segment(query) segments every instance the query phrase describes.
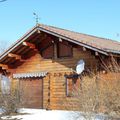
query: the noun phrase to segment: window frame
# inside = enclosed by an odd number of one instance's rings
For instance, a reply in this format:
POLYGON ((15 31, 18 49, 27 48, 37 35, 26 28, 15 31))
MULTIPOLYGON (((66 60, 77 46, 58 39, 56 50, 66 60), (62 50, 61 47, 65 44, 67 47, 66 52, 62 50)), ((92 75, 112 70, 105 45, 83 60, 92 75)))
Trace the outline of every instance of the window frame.
MULTIPOLYGON (((66 85, 66 96, 69 97, 74 97, 74 95, 72 95, 73 89, 76 89, 73 87, 75 87, 78 80, 80 80, 77 74, 72 74, 74 75, 65 75, 66 85), (70 88, 69 83, 70 79, 72 82, 72 91, 69 91, 69 86, 70 88)), ((81 84, 80 85, 81 87, 81 84)))

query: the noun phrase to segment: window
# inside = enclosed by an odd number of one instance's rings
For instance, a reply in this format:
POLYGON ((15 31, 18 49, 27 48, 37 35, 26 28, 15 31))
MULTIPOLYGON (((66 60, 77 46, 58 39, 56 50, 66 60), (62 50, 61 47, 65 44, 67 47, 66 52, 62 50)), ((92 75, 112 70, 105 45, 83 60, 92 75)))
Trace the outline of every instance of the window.
POLYGON ((10 91, 10 82, 9 78, 3 75, 0 75, 1 81, 1 90, 3 94, 8 94, 10 91))
POLYGON ((77 91, 80 87, 80 79, 77 77, 73 78, 75 77, 71 78, 73 77, 69 78, 66 78, 66 95, 69 96, 74 96, 74 92, 78 92, 77 91))
POLYGON ((64 41, 60 42, 58 44, 58 57, 72 57, 72 48, 71 44, 70 46, 68 42, 64 41))

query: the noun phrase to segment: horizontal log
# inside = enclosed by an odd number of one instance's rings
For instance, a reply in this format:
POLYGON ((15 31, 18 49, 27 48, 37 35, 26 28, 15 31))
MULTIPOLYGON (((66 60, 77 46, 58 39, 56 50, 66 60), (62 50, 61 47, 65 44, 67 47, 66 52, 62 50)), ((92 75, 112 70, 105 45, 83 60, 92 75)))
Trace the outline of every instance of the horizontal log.
POLYGON ((61 96, 62 97, 66 95, 66 93, 53 93, 52 96, 61 96))
POLYGON ((59 92, 66 92, 66 89, 55 89, 51 90, 54 92, 58 91, 59 92))
MULTIPOLYGON (((59 61, 59 60, 55 62, 51 63, 53 62, 43 62, 42 60, 42 63, 39 59, 37 60, 33 60, 29 61, 27 60, 25 64, 26 65, 36 65, 37 64, 41 66, 41 67, 44 66, 42 67, 47 66, 45 67, 49 66, 51 66, 49 67, 58 65, 61 66, 59 65, 64 66, 72 66, 70 65, 75 66, 76 65, 79 59, 75 60, 72 60, 68 61, 70 60, 64 61, 66 60, 59 61)), ((84 60, 90 63, 91 62, 97 62, 97 60, 93 59, 92 59, 88 58, 90 59, 86 59, 84 60)))
POLYGON ((36 51, 38 51, 36 48, 35 44, 28 42, 24 42, 21 44, 35 50, 36 51))
POLYGON ((16 72, 18 72, 18 73, 22 73, 22 72, 25 73, 25 72, 33 72, 34 71, 34 72, 39 72, 39 71, 48 71, 48 72, 51 72, 53 73, 56 72, 56 73, 60 73, 60 72, 71 72, 71 69, 70 68, 65 68, 61 70, 61 68, 58 69, 54 68, 54 69, 50 68, 47 69, 47 68, 39 68, 38 70, 37 68, 26 67, 26 68, 19 68, 18 71, 16 70, 16 72), (37 70, 36 70, 37 69, 37 70))
POLYGON ((16 54, 10 53, 9 52, 8 57, 16 58, 14 59, 18 60, 21 60, 21 56, 16 54))
POLYGON ((34 49, 36 48, 35 45, 35 44, 28 42, 23 42, 23 45, 26 46, 27 46, 34 49))
POLYGON ((8 65, 4 64, 0 64, 0 67, 4 70, 8 70, 8 65))

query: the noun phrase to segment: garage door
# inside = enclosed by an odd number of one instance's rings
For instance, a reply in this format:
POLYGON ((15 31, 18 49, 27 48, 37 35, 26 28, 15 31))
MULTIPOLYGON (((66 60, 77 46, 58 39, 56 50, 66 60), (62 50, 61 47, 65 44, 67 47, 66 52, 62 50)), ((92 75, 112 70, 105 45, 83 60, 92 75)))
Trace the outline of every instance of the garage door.
POLYGON ((21 79, 19 80, 20 90, 20 100, 22 101, 23 107, 32 108, 42 108, 43 106, 43 80, 39 78, 24 78, 26 79, 21 79))

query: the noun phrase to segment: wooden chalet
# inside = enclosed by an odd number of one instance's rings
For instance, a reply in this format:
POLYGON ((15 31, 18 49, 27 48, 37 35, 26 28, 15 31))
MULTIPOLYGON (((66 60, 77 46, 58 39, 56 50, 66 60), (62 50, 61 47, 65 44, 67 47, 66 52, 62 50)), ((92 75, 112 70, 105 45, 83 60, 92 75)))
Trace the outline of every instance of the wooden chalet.
MULTIPOLYGON (((80 82, 78 78, 75 82, 73 77, 77 77, 77 74, 74 72, 76 68, 77 63, 80 59, 84 60, 85 64, 85 70, 89 69, 90 70, 97 72, 104 70, 102 66, 103 60, 108 66, 113 56, 117 61, 119 65, 120 61, 120 43, 118 42, 107 39, 79 33, 59 28, 41 24, 39 24, 33 28, 29 31, 9 48, 0 56, 0 71, 3 76, 7 76, 11 82, 11 86, 19 88, 23 91, 25 101, 25 107, 35 108, 52 109, 63 109, 62 103, 65 98, 69 97, 69 93, 71 89, 69 84, 70 78, 73 81, 70 86, 77 86, 80 82)), ((72 97, 69 98, 72 99, 72 97)))

